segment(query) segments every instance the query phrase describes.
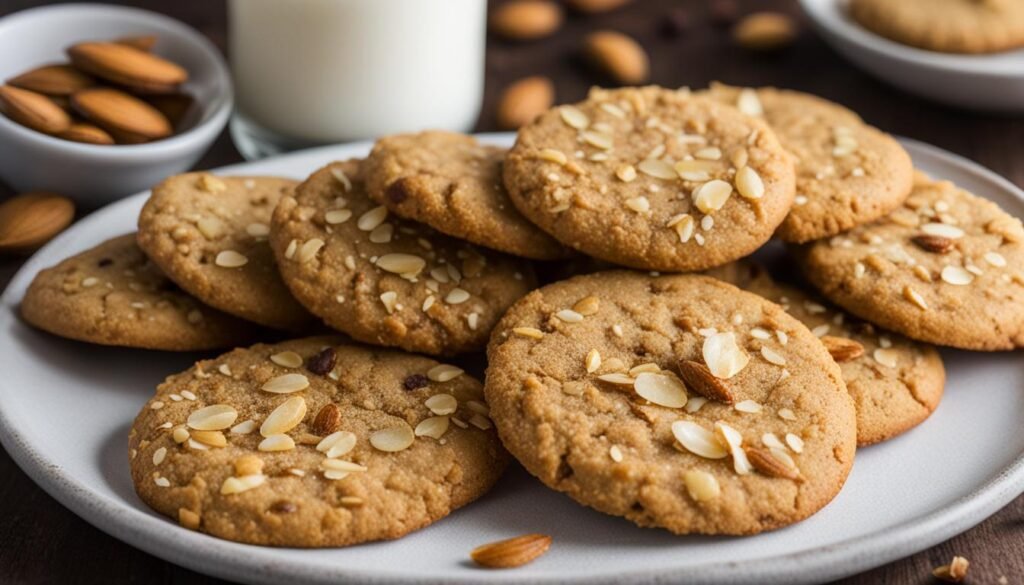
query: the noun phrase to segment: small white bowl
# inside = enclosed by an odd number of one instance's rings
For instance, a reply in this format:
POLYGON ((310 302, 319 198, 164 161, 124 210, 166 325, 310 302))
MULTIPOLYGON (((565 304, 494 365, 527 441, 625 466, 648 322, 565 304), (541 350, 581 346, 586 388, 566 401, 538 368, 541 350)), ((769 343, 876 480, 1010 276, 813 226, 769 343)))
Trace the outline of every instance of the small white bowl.
POLYGON ((203 155, 225 126, 233 106, 233 92, 229 72, 217 48, 198 32, 180 22, 159 14, 139 9, 95 4, 60 4, 22 11, 0 19, 0 79, 7 79, 39 65, 68 61, 63 49, 79 41, 108 39, 131 35, 157 35, 158 41, 153 52, 184 66, 191 76, 183 89, 196 100, 183 131, 166 139, 138 145, 91 145, 58 139, 24 127, 0 114, 0 178, 17 191, 50 190, 70 196, 86 207, 96 207, 124 196, 147 189, 166 177, 187 170, 203 155))
POLYGON ((819 32, 834 49, 871 74, 908 92, 939 102, 964 108, 1007 113, 1024 113, 1024 49, 989 55, 969 55, 941 53, 919 49, 891 41, 868 30, 852 20, 847 11, 847 3, 843 0, 800 0, 803 8, 819 32))

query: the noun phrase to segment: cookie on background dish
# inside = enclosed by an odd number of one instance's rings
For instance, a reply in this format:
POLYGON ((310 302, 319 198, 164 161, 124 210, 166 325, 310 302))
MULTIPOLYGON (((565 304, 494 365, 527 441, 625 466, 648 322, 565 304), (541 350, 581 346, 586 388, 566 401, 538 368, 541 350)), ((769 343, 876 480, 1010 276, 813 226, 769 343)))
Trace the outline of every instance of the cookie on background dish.
POLYGON ((495 425, 507 450, 546 485, 604 513, 625 517, 639 525, 662 527, 679 534, 751 534, 792 524, 816 512, 839 492, 852 466, 856 444, 855 412, 837 365, 813 333, 774 303, 715 279, 697 275, 650 276, 636 272, 614 271, 577 277, 536 290, 511 307, 495 331, 489 346, 485 393, 495 425), (772 334, 765 340, 754 332, 763 330, 772 334))
MULTIPOLYGON (((823 342, 842 371, 844 381, 856 407, 858 446, 865 446, 887 440, 911 429, 926 420, 938 406, 944 390, 945 370, 941 357, 934 347, 912 341, 854 318, 823 303, 817 297, 794 286, 777 282, 759 265, 743 261, 709 271, 705 274, 733 284, 776 303, 807 326, 823 342)), ((763 329, 758 335, 766 338, 773 334, 763 329)))
POLYGON ((139 414, 130 430, 130 468, 136 491, 149 506, 185 526, 224 539, 253 544, 301 547, 333 547, 397 538, 435 522, 486 493, 502 473, 508 458, 489 421, 480 383, 458 369, 421 356, 344 344, 333 338, 310 338, 236 350, 167 378, 139 414))
POLYGON ((876 219, 897 208, 909 194, 912 186, 913 168, 910 156, 894 138, 863 122, 857 114, 842 106, 811 94, 769 87, 753 89, 714 84, 701 94, 734 105, 747 114, 763 118, 772 128, 783 145, 796 161, 796 198, 793 208, 776 233, 784 241, 802 243, 831 236, 876 219))
POLYGON ((168 178, 154 188, 139 217, 139 246, 178 285, 207 304, 244 319, 278 329, 297 330, 313 322, 312 317, 289 293, 278 273, 272 253, 267 243, 271 215, 279 199, 298 185, 295 180, 272 177, 218 177, 205 173, 188 173, 168 178))
POLYGON ((502 165, 507 149, 479 143, 473 136, 441 131, 428 131, 419 133, 388 136, 377 141, 365 162, 366 189, 371 197, 399 216, 423 223, 443 233, 492 249, 519 256, 542 260, 552 260, 564 258, 571 253, 557 241, 524 218, 513 205, 502 183, 502 165))
POLYGON ((886 217, 833 238, 816 242, 796 250, 806 278, 833 302, 865 320, 920 341, 971 350, 992 351, 1024 347, 1024 229, 1019 219, 1011 216, 994 203, 967 192, 948 181, 935 181, 917 172, 913 192, 899 209, 886 217))
POLYGON ((1013 0, 851 0, 849 10, 852 17, 866 28, 882 36, 903 44, 934 51, 949 53, 992 53, 1006 51, 1024 46, 1024 3, 1013 0))
POLYGON ((295 297, 330 326, 361 341, 435 355, 451 355, 481 349, 485 346, 491 330, 509 306, 535 286, 534 276, 528 261, 479 248, 436 232, 427 226, 392 216, 387 208, 371 200, 366 193, 360 160, 334 163, 315 172, 278 205, 272 221, 271 242, 282 276, 295 297))
POLYGON ((135 234, 127 234, 107 241, 39 272, 30 285, 21 303, 20 312, 24 319, 35 327, 63 337, 97 344, 172 351, 193 351, 229 347, 251 341, 258 331, 252 325, 204 305, 178 288, 138 248, 135 234))
POLYGON ((596 89, 581 103, 555 107, 522 128, 504 163, 504 182, 514 203, 525 216, 566 245, 602 260, 641 269, 668 271, 697 271, 720 265, 750 254, 768 240, 789 211, 794 199, 793 163, 765 122, 745 115, 733 107, 678 91, 655 87, 608 90, 596 89))

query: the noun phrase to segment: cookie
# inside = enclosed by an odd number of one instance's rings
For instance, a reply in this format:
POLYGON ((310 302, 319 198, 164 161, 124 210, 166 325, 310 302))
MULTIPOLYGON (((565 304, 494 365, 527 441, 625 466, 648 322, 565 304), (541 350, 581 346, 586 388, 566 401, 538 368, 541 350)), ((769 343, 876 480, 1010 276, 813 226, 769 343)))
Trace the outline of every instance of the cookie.
POLYGON ((534 291, 512 307, 495 330, 489 349, 485 394, 501 440, 514 457, 546 485, 602 512, 627 518, 641 526, 658 526, 679 534, 751 534, 792 524, 812 514, 836 496, 849 472, 857 443, 854 405, 842 382, 841 372, 824 347, 806 327, 775 304, 723 282, 700 275, 649 276, 641 273, 614 271, 572 278, 534 291), (769 339, 759 339, 757 330, 773 332, 769 339))
POLYGON ((253 544, 298 547, 335 547, 398 537, 431 524, 486 493, 502 473, 508 459, 489 421, 480 383, 456 368, 419 356, 338 343, 332 338, 311 338, 236 350, 167 378, 135 420, 129 435, 130 469, 136 492, 147 505, 185 526, 224 539, 253 544))
POLYGON ((502 165, 507 149, 481 144, 472 136, 442 131, 428 131, 420 133, 390 136, 378 140, 365 163, 366 189, 371 197, 397 215, 428 225, 441 232, 488 248, 519 256, 542 260, 560 259, 568 256, 568 250, 547 234, 526 220, 516 209, 510 200, 502 182, 502 165))
POLYGON ((255 328, 247 323, 203 305, 174 285, 137 247, 135 233, 112 239, 39 272, 30 285, 21 303, 21 315, 31 325, 59 336, 97 344, 172 351, 193 351, 228 347, 250 341, 256 333, 255 328))
POLYGON ((997 206, 946 181, 934 181, 918 173, 913 192, 904 205, 885 218, 830 239, 811 244, 799 250, 800 263, 809 281, 822 291, 824 296, 857 316, 916 340, 964 349, 990 351, 1024 347, 1024 231, 1020 220, 1011 216, 997 206))
POLYGON ((218 177, 205 173, 189 173, 171 177, 156 186, 139 216, 139 246, 178 285, 207 304, 244 319, 278 329, 297 330, 312 322, 312 317, 290 294, 278 274, 273 255, 267 243, 271 213, 282 195, 292 190, 297 182, 289 179, 270 177, 218 177))
POLYGON ((762 117, 773 129, 784 147, 793 155, 796 165, 796 197, 794 206, 776 234, 784 241, 802 243, 831 236, 876 219, 897 208, 909 194, 912 184, 913 168, 909 155, 895 139, 862 121, 857 114, 840 105, 810 94, 767 87, 754 90, 715 84, 703 94, 725 103, 732 104, 750 115, 762 117))
POLYGON ((283 278, 297 299, 332 327, 364 342, 436 355, 450 355, 484 348, 490 331, 508 307, 534 287, 534 277, 528 262, 482 249, 438 233, 423 224, 397 218, 367 196, 359 160, 335 163, 317 171, 296 189, 294 196, 284 197, 273 215, 271 242, 283 278))
POLYGON ((680 91, 646 87, 592 91, 586 101, 550 110, 519 131, 517 141, 506 157, 503 179, 514 203, 527 218, 566 244, 589 255, 618 264, 650 270, 677 271, 703 270, 746 256, 767 241, 791 207, 794 197, 794 172, 791 160, 765 122, 746 116, 734 108, 680 91))
MULTIPOLYGON (((804 324, 823 341, 842 371, 844 381, 856 407, 858 446, 865 446, 887 440, 911 429, 926 420, 937 407, 942 397, 945 381, 945 370, 941 357, 934 347, 918 343, 851 317, 796 287, 776 282, 760 265, 744 262, 737 262, 706 273, 776 303, 804 324)), ((767 330, 757 333, 763 337, 772 335, 767 330)))
POLYGON ((879 35, 900 43, 928 50, 950 53, 991 53, 1011 50, 1024 45, 1024 5, 1017 0, 902 0, 895 2, 888 0, 852 0, 849 7, 851 16, 864 27, 879 35))

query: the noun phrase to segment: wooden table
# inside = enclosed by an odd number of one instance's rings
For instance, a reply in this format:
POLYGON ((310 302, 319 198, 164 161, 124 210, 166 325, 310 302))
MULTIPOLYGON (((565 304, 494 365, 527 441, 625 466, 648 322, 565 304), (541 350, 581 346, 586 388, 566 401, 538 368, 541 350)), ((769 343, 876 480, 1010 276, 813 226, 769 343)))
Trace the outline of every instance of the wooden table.
MULTIPOLYGON (((582 34, 597 28, 613 28, 636 36, 652 55, 652 82, 664 85, 702 87, 712 80, 748 85, 772 84, 816 93, 845 104, 882 129, 928 142, 975 160, 1024 187, 1024 120, 965 112, 934 105, 891 89, 851 67, 811 32, 793 0, 748 0, 739 3, 741 12, 768 7, 789 13, 801 20, 804 29, 795 45, 782 53, 768 55, 746 52, 731 43, 726 27, 711 25, 705 1, 639 0, 631 7, 601 16, 572 16, 558 35, 526 45, 492 41, 488 44, 485 106, 477 129, 494 130, 495 103, 502 88, 516 78, 539 73, 555 79, 559 102, 581 99, 589 86, 607 81, 587 70, 577 52, 582 34), (685 11, 688 23, 682 32, 670 34, 665 27, 671 11, 685 11)), ((201 584, 224 583, 166 562, 112 538, 78 518, 34 485, 4 451, 0 455, 0 582, 15 584, 71 583, 94 584, 147 583, 201 584)), ((971 560, 969 583, 997 584, 1004 575, 1009 583, 1024 583, 1024 500, 1022 496, 979 526, 932 549, 847 580, 843 584, 902 584, 931 582, 931 569, 958 554, 971 560)), ((220 46, 225 47, 225 4, 208 0, 136 0, 119 2, 160 10, 201 30, 220 46)), ((223 134, 196 168, 210 168, 241 160, 227 136, 223 134)), ((0 258, 0 286, 5 286, 24 259, 0 258)), ((31 0, 7 0, 0 5, 0 15, 47 2, 31 0)), ((0 186, 0 197, 11 192, 0 186)))

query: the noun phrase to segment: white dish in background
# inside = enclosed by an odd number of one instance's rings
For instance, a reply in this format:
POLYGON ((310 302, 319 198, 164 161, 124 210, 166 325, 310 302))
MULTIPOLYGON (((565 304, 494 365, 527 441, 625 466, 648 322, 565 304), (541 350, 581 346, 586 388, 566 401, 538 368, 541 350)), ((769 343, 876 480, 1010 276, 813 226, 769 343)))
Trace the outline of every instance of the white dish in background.
POLYGON ((0 18, 0 80, 9 78, 41 65, 68 61, 64 50, 70 45, 87 40, 105 40, 131 35, 155 35, 159 38, 153 52, 184 66, 191 76, 182 89, 194 97, 195 103, 185 122, 185 130, 165 139, 138 145, 92 145, 63 140, 26 128, 0 114, 0 177, 17 191, 48 190, 70 196, 85 208, 95 208, 127 195, 148 189, 164 178, 188 169, 204 154, 226 124, 234 102, 230 76, 218 49, 199 32, 169 17, 142 9, 96 4, 59 4, 25 10, 0 18))
MULTIPOLYGON (((46 491, 92 524, 120 539, 171 562, 231 580, 252 583, 336 584, 353 582, 383 584, 472 583, 576 583, 582 585, 691 582, 712 583, 816 583, 857 573, 927 548, 975 525, 1024 491, 1024 391, 1024 361, 1019 353, 987 354, 944 351, 949 377, 946 395, 936 413, 919 428, 888 442, 860 450, 848 484, 830 505, 806 521, 779 531, 744 538, 679 537, 662 530, 638 528, 625 520, 600 514, 546 488, 515 465, 488 496, 432 526, 396 541, 340 549, 306 550, 242 545, 190 531, 151 511, 135 495, 128 471, 127 431, 136 414, 165 376, 189 367, 196 356, 99 347, 59 339, 29 328, 15 317, 18 302, 36 272, 111 236, 133 230, 146 193, 107 206, 66 231, 28 261, 3 294, 0 319, 0 440, 15 460, 46 491), (548 533, 555 539, 550 552, 533 564, 508 571, 482 571, 468 563, 468 552, 479 544, 528 532, 548 533)), ((1007 181, 966 160, 922 144, 904 140, 918 167, 938 177, 948 178, 1024 217, 1024 194, 1007 181)), ((372 144, 327 147, 220 169, 224 173, 277 174, 301 178, 331 160, 365 155, 372 144)), ((508 134, 485 137, 486 141, 509 145, 513 137, 508 134)))
POLYGON ((999 53, 980 55, 951 54, 925 50, 898 43, 873 33, 856 22, 848 14, 845 0, 800 0, 801 5, 819 32, 832 47, 851 61, 871 74, 908 92, 942 103, 965 108, 1006 113, 1024 113, 1024 49, 999 53))

